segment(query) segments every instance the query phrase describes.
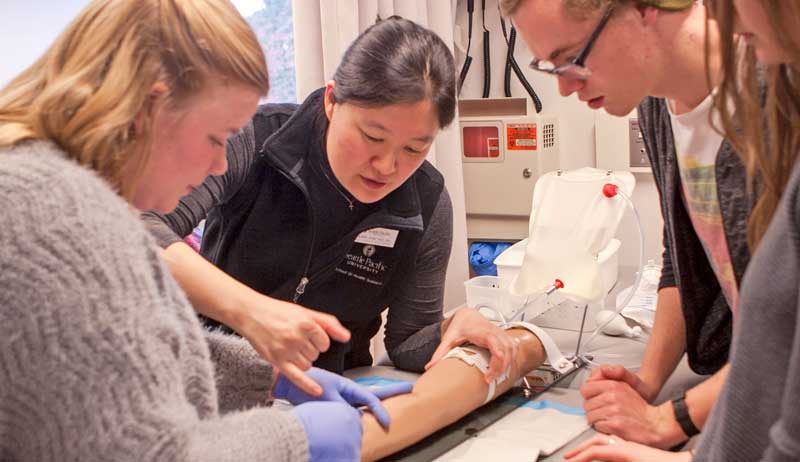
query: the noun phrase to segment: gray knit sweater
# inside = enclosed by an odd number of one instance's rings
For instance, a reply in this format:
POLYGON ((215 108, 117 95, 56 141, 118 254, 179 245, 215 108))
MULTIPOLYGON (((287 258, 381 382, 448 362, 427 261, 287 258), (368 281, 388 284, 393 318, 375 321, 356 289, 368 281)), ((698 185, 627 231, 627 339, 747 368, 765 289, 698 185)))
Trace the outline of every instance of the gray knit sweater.
POLYGON ((800 327, 800 164, 798 162, 768 229, 747 269, 742 283, 739 314, 734 331, 734 339, 731 352, 731 368, 723 390, 704 429, 702 441, 695 458, 695 462, 757 462, 795 462, 800 460, 800 327))
POLYGON ((52 143, 30 142, 0 153, 0 327, 0 461, 268 461, 308 460, 308 447, 301 423, 291 414, 264 408, 273 371, 243 340, 203 332, 190 305, 159 257, 159 249, 132 210, 98 175, 68 159, 52 143))

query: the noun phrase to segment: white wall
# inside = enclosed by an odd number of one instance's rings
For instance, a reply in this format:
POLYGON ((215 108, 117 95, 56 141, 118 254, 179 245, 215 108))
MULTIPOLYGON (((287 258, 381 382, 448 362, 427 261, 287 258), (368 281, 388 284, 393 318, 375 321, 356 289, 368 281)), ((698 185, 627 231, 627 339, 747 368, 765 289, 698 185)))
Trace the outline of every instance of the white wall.
POLYGON ((35 61, 47 48, 73 17, 77 15, 88 0, 3 0, 0 9, 0 64, 0 86, 4 86, 15 76, 35 61))
MULTIPOLYGON (((566 170, 595 165, 595 117, 604 115, 591 110, 574 95, 567 98, 560 97, 555 77, 528 70, 531 55, 523 41, 518 36, 515 54, 516 59, 531 84, 543 102, 543 113, 558 116, 560 126, 560 150, 559 159, 561 168, 566 170)), ((662 250, 661 233, 662 224, 656 189, 650 174, 636 173, 637 186, 633 198, 645 226, 645 257, 660 263, 662 250)), ((507 47, 502 36, 496 0, 486 0, 486 27, 490 30, 491 88, 490 97, 503 97, 503 77, 507 47)), ((464 98, 478 98, 482 96, 483 84, 483 29, 481 25, 480 1, 476 0, 473 18, 473 33, 470 54, 473 59, 469 72, 460 96, 464 98)), ((620 264, 630 266, 638 265, 638 233, 630 212, 622 221, 618 235, 623 242, 620 264)), ((459 72, 464 59, 463 49, 467 46, 468 26, 465 0, 459 0, 456 15, 456 59, 459 72)), ((528 96, 512 72, 511 87, 513 96, 528 96)), ((628 137, 627 132, 622 132, 618 135, 628 137)))

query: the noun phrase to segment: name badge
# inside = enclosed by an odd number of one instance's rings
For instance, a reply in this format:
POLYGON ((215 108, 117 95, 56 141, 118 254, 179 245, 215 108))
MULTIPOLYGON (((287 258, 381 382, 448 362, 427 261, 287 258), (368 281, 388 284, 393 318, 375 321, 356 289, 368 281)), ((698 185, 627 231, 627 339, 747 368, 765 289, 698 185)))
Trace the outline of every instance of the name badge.
POLYGON ((400 230, 396 230, 384 228, 372 228, 359 234, 355 240, 356 243, 359 243, 373 245, 390 248, 394 248, 400 230))

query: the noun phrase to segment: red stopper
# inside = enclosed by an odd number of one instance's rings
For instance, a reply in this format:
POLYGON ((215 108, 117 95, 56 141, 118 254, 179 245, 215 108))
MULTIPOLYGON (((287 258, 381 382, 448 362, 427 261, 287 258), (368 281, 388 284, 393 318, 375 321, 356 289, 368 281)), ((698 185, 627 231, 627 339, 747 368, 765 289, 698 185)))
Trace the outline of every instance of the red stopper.
POLYGON ((602 191, 605 196, 609 198, 611 198, 617 195, 618 191, 618 187, 616 185, 609 183, 608 183, 603 186, 603 190, 602 191))
POLYGON ((554 287, 558 289, 562 289, 564 286, 563 282, 559 279, 556 279, 554 283, 554 287))

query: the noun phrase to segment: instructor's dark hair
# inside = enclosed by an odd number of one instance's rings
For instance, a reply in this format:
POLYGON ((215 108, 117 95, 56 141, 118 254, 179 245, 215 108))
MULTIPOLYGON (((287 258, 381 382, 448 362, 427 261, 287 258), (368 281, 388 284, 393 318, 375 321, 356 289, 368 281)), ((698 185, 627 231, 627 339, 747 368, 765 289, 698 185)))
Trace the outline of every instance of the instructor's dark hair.
POLYGON ((334 103, 348 103, 363 107, 378 107, 395 104, 414 103, 429 99, 436 107, 440 129, 451 123, 455 115, 456 95, 456 76, 453 56, 445 43, 433 32, 409 20, 396 16, 392 16, 369 27, 347 49, 333 77, 336 83, 333 95, 334 103))

